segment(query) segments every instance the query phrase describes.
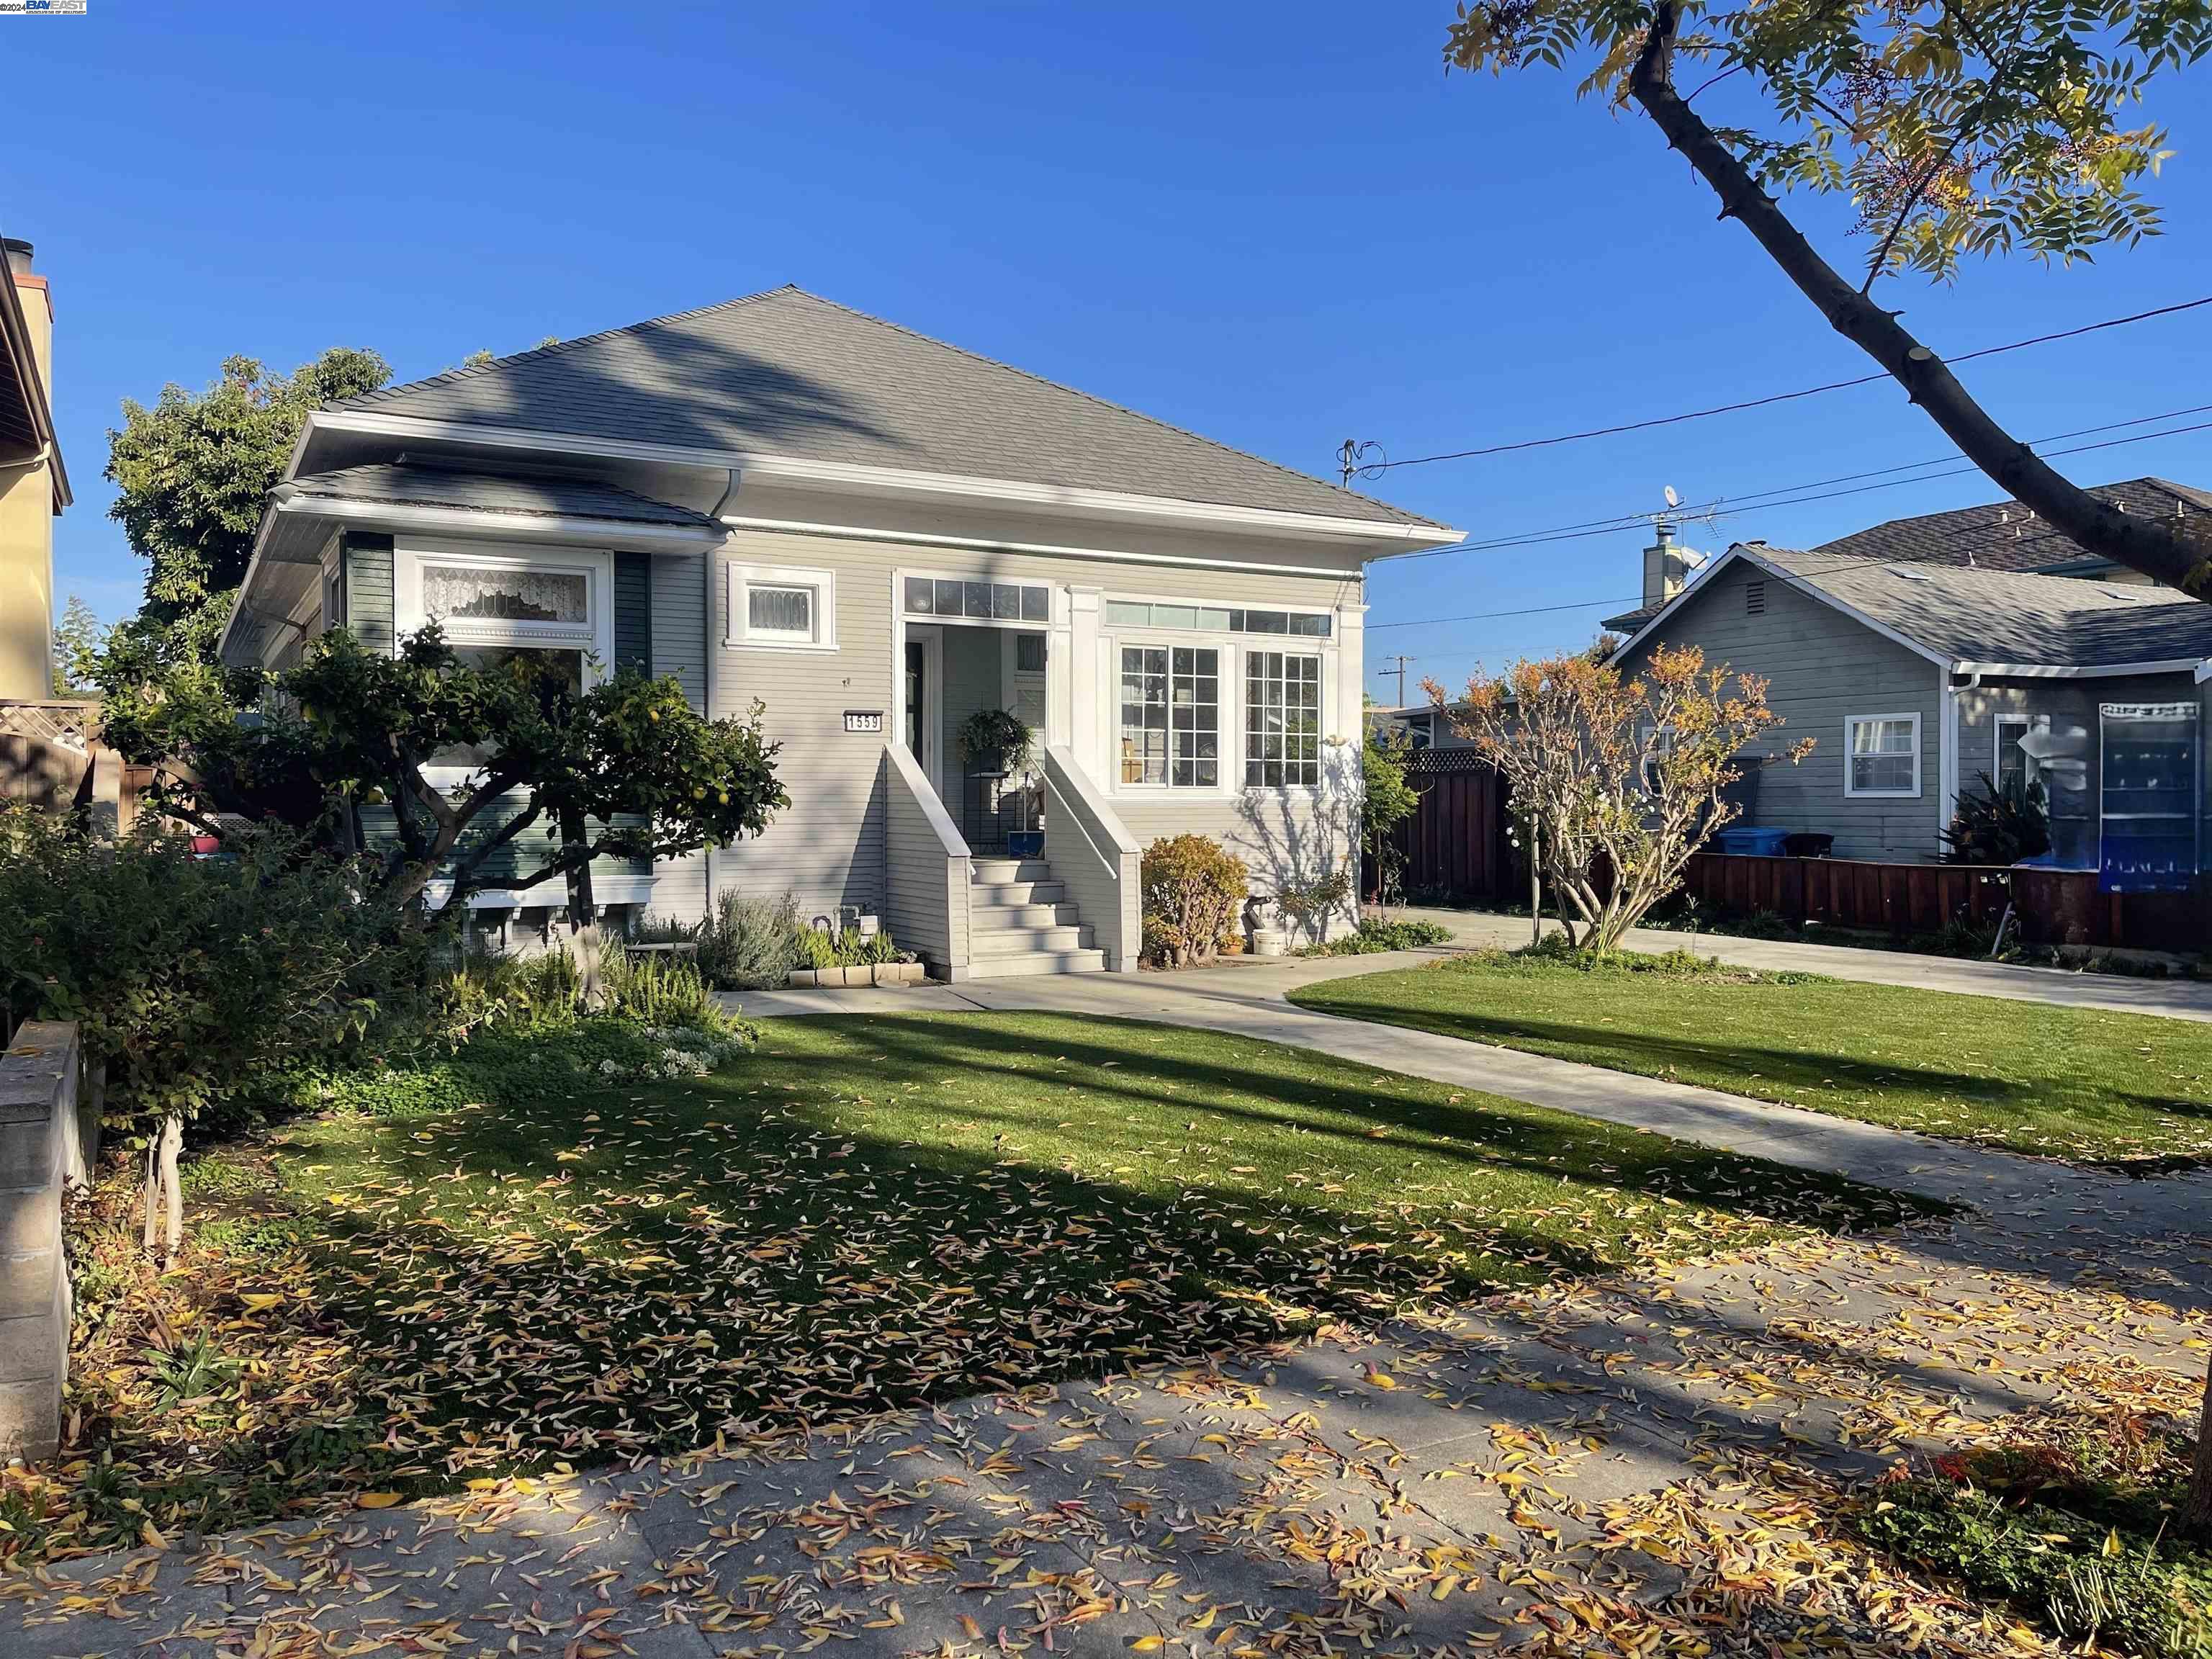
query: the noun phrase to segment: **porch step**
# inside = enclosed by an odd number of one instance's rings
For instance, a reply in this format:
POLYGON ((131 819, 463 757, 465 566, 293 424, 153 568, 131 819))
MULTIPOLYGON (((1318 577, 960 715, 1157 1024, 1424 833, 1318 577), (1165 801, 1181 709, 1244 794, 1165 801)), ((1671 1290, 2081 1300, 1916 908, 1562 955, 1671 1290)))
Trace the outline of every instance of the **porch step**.
POLYGON ((1042 882, 1049 878, 1049 863, 1042 860, 1017 860, 1010 858, 975 858, 971 860, 971 882, 977 886, 993 886, 1018 882, 1042 882))
POLYGON ((971 931, 971 955, 977 959, 1064 952, 1093 948, 1095 941, 1091 928, 1081 926, 975 927, 971 931))
POLYGON ((1001 883, 971 884, 969 905, 971 915, 985 909, 1043 904, 1059 904, 1066 901, 1065 884, 1041 879, 1007 880, 1001 883))
POLYGON ((967 974, 971 978, 997 978, 1042 974, 1103 972, 1105 967, 1104 951, 1094 949, 1078 949, 1008 955, 977 955, 971 959, 967 974))
POLYGON ((1003 902, 977 895, 970 907, 971 927, 978 934, 987 929, 1066 927, 1077 925, 1080 919, 1077 905, 1055 899, 1030 902, 1018 901, 1003 902))

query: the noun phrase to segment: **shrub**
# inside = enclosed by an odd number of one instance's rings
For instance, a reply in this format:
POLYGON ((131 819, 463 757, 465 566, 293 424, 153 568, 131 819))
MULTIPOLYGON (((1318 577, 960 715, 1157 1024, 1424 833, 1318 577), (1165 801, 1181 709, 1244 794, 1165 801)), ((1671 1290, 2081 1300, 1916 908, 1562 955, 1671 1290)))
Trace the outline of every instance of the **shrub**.
POLYGON ((1299 936, 1316 945, 1326 939, 1328 921, 1343 909, 1351 892, 1350 875, 1340 865, 1326 874, 1307 881, 1279 883, 1273 901, 1276 908, 1294 925, 1299 936))
POLYGON ((2015 778, 2000 788, 1986 772, 1978 775, 1977 789, 1960 795, 1950 824, 1942 833, 1944 862, 1973 865, 2008 866, 2049 851, 2051 842, 2043 785, 2015 778))
POLYGON ((769 988, 783 985, 801 956, 801 927, 795 897, 787 891, 773 900, 732 890, 726 890, 719 895, 716 910, 698 932, 698 966, 708 981, 718 989, 734 990, 769 988))
POLYGON ((1237 918, 1249 889, 1246 867, 1211 837, 1191 834, 1157 840, 1144 853, 1141 864, 1143 949, 1146 957, 1158 966, 1179 968, 1211 960, 1224 948, 1235 948, 1237 918))
POLYGON ((2212 1659, 2212 1553, 2178 1535, 2173 1522, 2188 1470, 2179 1436, 2148 1431, 2139 1419, 2120 1418, 2057 1444, 2004 1448, 1938 1458, 1935 1478, 1885 1480, 1859 1523, 1869 1541, 1903 1560, 2002 1597, 2071 1642, 2098 1644, 2154 1659, 2212 1659))
POLYGON ((1303 957, 1334 957, 1383 952, 1448 944, 1453 937, 1447 927, 1425 920, 1364 917, 1352 933, 1301 950, 1297 954, 1303 957))
POLYGON ((112 843, 80 835, 62 820, 14 808, 0 811, 0 992, 11 1020, 36 1018, 76 1021, 89 1056, 107 1065, 106 1117, 122 1132, 156 1141, 149 1173, 148 1247, 155 1244, 155 1210, 166 1211, 168 1254, 181 1242, 182 1197, 176 1162, 186 1122, 231 1101, 246 1081, 295 1060, 332 1057, 357 1044, 380 1013, 420 1010, 433 957, 444 939, 395 906, 362 898, 361 870, 274 828, 234 837, 235 850, 219 859, 195 855, 190 839, 149 823, 112 843))
POLYGON ((872 936, 851 928, 832 933, 826 929, 806 928, 799 936, 799 967, 817 969, 914 961, 912 954, 899 949, 888 928, 880 928, 872 936))

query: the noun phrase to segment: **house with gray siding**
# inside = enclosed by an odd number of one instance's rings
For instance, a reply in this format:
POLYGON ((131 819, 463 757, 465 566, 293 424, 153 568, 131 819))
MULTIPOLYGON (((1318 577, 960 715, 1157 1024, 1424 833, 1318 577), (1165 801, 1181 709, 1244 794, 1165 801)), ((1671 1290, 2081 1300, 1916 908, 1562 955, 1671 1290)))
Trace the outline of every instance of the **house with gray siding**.
POLYGON ((1709 664, 1766 678, 1771 704, 1786 722, 1767 739, 1773 751, 1810 736, 1815 747, 1802 763, 1759 768, 1744 823, 1791 833, 1832 836, 1834 856, 1881 860, 1933 860, 1961 794, 1989 781, 2039 782, 2047 799, 2056 864, 2100 871, 2109 891, 2157 890, 2190 885, 2203 866, 2212 804, 2203 758, 2204 730, 2212 721, 2212 607, 2148 583, 1737 544, 1645 616, 1615 660, 1631 675, 1660 646, 1698 646, 1709 664))
MULTIPOLYGON (((795 895, 805 913, 873 912, 941 975, 1134 968, 1139 850, 1158 836, 1202 832, 1240 854, 1261 896, 1353 864, 1349 824, 1362 723, 1364 575, 1368 561, 1458 540, 1449 527, 789 287, 524 353, 355 398, 313 415, 270 505, 222 647, 227 661, 283 665, 324 629, 343 626, 383 650, 434 618, 462 650, 556 652, 583 684, 629 665, 679 681, 696 708, 721 718, 759 711, 792 803, 759 838, 679 860, 594 871, 594 894, 617 915, 699 919, 725 890, 795 895), (1042 858, 996 856, 1008 781, 975 775, 957 743, 962 720, 986 709, 1010 711, 1035 732, 1042 858)), ((470 900, 485 927, 523 933, 548 925, 543 891, 493 890, 470 900)))

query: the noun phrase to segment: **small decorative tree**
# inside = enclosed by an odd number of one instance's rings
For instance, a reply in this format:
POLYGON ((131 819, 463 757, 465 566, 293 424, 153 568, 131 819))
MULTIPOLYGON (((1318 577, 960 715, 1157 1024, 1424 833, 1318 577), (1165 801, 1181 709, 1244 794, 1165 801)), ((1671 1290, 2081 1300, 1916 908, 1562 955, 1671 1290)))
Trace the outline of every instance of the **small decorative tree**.
POLYGON ((1157 840, 1144 851, 1140 869, 1144 955, 1159 967, 1180 968, 1209 961, 1234 941, 1237 919, 1249 890, 1249 875, 1243 863, 1212 838, 1194 833, 1157 840))
POLYGON ((1407 769, 1413 753, 1410 738, 1401 726, 1379 735, 1371 730, 1363 748, 1358 822, 1363 848, 1376 871, 1376 900, 1384 906, 1405 902, 1401 880, 1406 859, 1395 842, 1395 832, 1418 808, 1420 795, 1407 782, 1407 769))
POLYGON ((110 684, 106 739, 131 761, 155 765, 162 807, 184 820, 213 829, 223 814, 312 828, 350 851, 358 844, 361 807, 391 806, 392 834, 370 862, 374 886, 394 901, 412 901, 441 874, 451 882, 450 904, 490 884, 501 853, 536 823, 550 822, 559 839, 538 868, 497 878, 500 886, 521 891, 558 878, 568 883, 572 924, 585 930, 594 916, 589 866, 597 858, 671 858, 758 833, 787 799, 773 770, 777 745, 762 739, 757 708, 750 721, 708 719, 692 709, 680 684, 626 670, 586 689, 565 678, 544 653, 525 652, 489 666, 462 663, 434 625, 406 639, 396 657, 367 650, 343 629, 311 641, 299 665, 277 674, 218 669, 194 660, 148 664, 146 672, 110 684), (431 781, 441 767, 462 776, 456 785, 431 781))
POLYGON ((1749 757, 1747 746, 1784 722, 1767 704, 1765 679, 1705 667, 1700 649, 1661 646, 1635 680, 1583 653, 1516 663, 1500 678, 1474 677, 1455 707, 1434 679, 1424 683, 1431 700, 1503 775, 1554 895, 1569 942, 1607 955, 1654 905, 1678 885, 1687 860, 1738 813, 1723 794, 1747 765, 1802 761, 1814 745, 1807 738, 1775 757, 1749 757))

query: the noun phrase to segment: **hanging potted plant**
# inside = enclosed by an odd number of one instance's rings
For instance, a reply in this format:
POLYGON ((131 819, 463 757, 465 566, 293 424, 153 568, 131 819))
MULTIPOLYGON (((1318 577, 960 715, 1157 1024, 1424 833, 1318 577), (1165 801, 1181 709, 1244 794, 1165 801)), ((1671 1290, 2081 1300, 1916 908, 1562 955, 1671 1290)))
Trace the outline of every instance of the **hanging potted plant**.
MULTIPOLYGON (((971 772, 988 772, 1013 781, 1012 792, 1019 805, 1021 829, 1007 832, 1008 853, 1017 858, 1034 858, 1042 854, 1043 831, 1031 827, 1030 809, 1034 784, 1029 764, 1032 745, 1031 730, 1010 711, 988 708, 969 716, 957 729, 957 744, 963 762, 971 772)), ((1002 795, 997 810, 1004 811, 1002 795)))

